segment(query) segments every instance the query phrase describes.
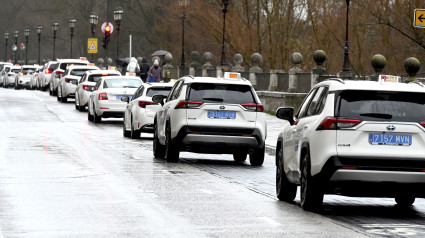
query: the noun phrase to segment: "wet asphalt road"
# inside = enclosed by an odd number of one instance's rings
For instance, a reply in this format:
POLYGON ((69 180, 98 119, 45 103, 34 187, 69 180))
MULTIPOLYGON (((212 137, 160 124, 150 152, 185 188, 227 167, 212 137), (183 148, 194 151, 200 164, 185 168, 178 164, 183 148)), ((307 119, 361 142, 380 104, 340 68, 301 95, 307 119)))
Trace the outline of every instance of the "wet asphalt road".
POLYGON ((229 155, 202 155, 187 153, 181 153, 182 160, 175 165, 152 157, 152 135, 143 133, 141 140, 133 140, 122 137, 122 121, 115 119, 106 120, 101 125, 87 122, 87 114, 75 111, 73 101, 63 105, 45 92, 7 89, 0 88, 0 237, 181 237, 334 237, 372 237, 376 236, 401 237, 425 237, 425 201, 419 198, 412 208, 402 209, 395 207, 392 199, 348 198, 337 196, 325 196, 324 210, 319 214, 304 212, 299 206, 299 196, 293 205, 277 201, 275 197, 274 169, 273 156, 268 155, 264 166, 256 168, 246 163, 236 164, 229 155))

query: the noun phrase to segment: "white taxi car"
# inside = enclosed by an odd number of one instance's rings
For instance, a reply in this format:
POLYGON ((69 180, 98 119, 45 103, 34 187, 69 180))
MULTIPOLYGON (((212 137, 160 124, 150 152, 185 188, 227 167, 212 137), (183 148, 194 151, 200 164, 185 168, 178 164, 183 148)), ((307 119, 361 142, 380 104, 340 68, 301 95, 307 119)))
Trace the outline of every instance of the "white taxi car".
POLYGON ((121 76, 121 72, 114 70, 110 69, 112 70, 96 70, 86 71, 84 75, 81 78, 75 91, 75 108, 80 111, 84 111, 87 104, 89 100, 89 96, 91 92, 87 91, 88 87, 95 86, 98 81, 99 81, 101 77, 114 76, 121 76))
POLYGON ((140 86, 132 97, 123 97, 121 100, 128 103, 128 104, 124 112, 123 133, 123 137, 129 137, 133 139, 139 138, 141 133, 142 132, 153 133, 154 118, 156 111, 161 107, 159 103, 154 103, 151 99, 153 95, 162 95, 166 97, 169 93, 174 84, 172 83, 145 83, 140 86))
POLYGON ((103 77, 98 81, 94 87, 89 87, 88 90, 93 91, 90 95, 88 105, 88 120, 97 123, 101 122, 102 118, 114 117, 115 118, 122 118, 125 108, 127 104, 120 99, 124 96, 132 96, 142 83, 142 81, 139 77, 125 76, 109 76, 107 77, 103 77))
POLYGON ((56 67, 52 73, 51 72, 49 83, 49 91, 50 95, 55 96, 57 95, 57 91, 58 85, 60 79, 69 65, 86 65, 86 67, 89 63, 86 58, 81 58, 79 59, 59 59, 58 58, 56 67))
POLYGON ((154 134, 153 151, 155 157, 165 157, 169 163, 178 161, 180 151, 186 151, 198 153, 225 154, 233 154, 234 161, 245 161, 248 153, 250 157, 250 163, 254 166, 259 166, 263 164, 264 160, 266 132, 266 124, 264 108, 251 84, 248 80, 241 78, 239 73, 231 73, 227 72, 223 78, 200 77, 186 76, 178 80, 168 96, 160 95, 153 95, 152 100, 163 105, 156 113, 154 121, 154 134))
POLYGON ((25 88, 29 89, 30 87, 30 81, 32 76, 35 72, 39 66, 37 65, 23 65, 22 67, 21 65, 21 70, 16 74, 15 79, 15 87, 14 85, 15 90, 22 89, 20 88, 25 88))
MULTIPOLYGON (((8 73, 6 71, 7 67, 5 66, 11 66, 12 64, 10 63, 0 62, 0 86, 3 86, 4 76, 4 75, 8 73)), ((11 69, 9 68, 8 68, 9 70, 11 69)))
POLYGON ((65 103, 66 103, 68 98, 74 98, 75 96, 75 92, 79 81, 86 72, 92 70, 98 70, 100 69, 96 66, 74 65, 70 65, 66 70, 63 75, 60 79, 58 83, 57 96, 58 101, 65 103))
POLYGON ((49 84, 51 79, 51 75, 56 67, 57 66, 57 62, 55 61, 49 61, 44 65, 43 70, 42 70, 39 72, 38 83, 39 90, 45 91, 49 88, 49 84))
POLYGON ((277 118, 288 120, 279 135, 276 147, 276 185, 277 197, 284 201, 293 201, 299 184, 301 188, 301 206, 307 210, 315 210, 320 208, 325 194, 333 194, 349 196, 380 197, 393 197, 398 205, 408 206, 414 203, 416 197, 425 197, 425 88, 423 84, 410 83, 412 84, 365 81, 344 81, 338 78, 319 83, 311 90, 294 118, 292 108, 279 108, 276 113, 277 118))
POLYGON ((31 79, 30 77, 29 89, 33 90, 38 89, 40 88, 38 84, 38 80, 40 73, 43 70, 44 66, 37 66, 37 67, 36 71, 32 74, 31 79))
POLYGON ((5 65, 2 71, 2 73, 1 75, 3 79, 2 80, 3 84, 2 84, 4 88, 6 88, 10 85, 13 85, 14 83, 15 76, 20 70, 20 66, 9 65, 5 65))

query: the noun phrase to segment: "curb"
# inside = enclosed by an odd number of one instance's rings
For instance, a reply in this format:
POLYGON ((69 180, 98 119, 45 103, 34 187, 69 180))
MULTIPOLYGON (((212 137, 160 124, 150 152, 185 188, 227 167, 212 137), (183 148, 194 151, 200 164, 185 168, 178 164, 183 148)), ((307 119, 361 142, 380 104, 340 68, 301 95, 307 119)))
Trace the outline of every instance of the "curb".
POLYGON ((265 150, 267 154, 274 156, 276 154, 276 150, 275 146, 266 145, 266 146, 265 150))

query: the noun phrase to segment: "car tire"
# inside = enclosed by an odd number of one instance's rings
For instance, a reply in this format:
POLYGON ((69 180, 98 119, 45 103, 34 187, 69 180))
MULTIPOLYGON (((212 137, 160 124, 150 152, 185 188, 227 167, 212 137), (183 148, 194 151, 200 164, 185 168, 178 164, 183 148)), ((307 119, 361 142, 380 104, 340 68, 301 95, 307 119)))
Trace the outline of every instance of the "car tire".
POLYGON ((258 149, 252 154, 250 154, 250 164, 253 166, 260 166, 262 165, 264 161, 265 151, 265 147, 263 146, 262 148, 258 149))
POLYGON ((234 153, 233 155, 233 159, 237 162, 242 162, 246 161, 247 157, 247 153, 243 153, 237 152, 239 153, 234 153))
POLYGON ((61 102, 63 103, 67 103, 67 97, 64 96, 62 90, 61 91, 61 102))
POLYGON ((412 206, 415 201, 415 197, 410 195, 400 195, 395 197, 395 202, 396 200, 397 205, 401 206, 406 207, 412 206))
POLYGON ((126 129, 125 122, 125 115, 124 117, 123 120, 124 118, 123 125, 123 136, 127 138, 129 138, 131 134, 131 131, 127 131, 126 129))
POLYGON ((131 119, 131 132, 130 130, 131 134, 130 132, 131 136, 130 134, 131 139, 139 139, 141 134, 141 131, 139 130, 135 130, 133 125, 133 121, 131 119))
MULTIPOLYGON (((160 144, 158 137, 157 130, 156 126, 155 126, 154 125, 154 130, 153 147, 153 153, 154 157, 159 158, 164 158, 165 156, 165 146, 160 144)), ((155 124, 156 125, 156 122, 155 124)))
POLYGON ((88 112, 88 121, 93 121, 94 120, 94 116, 92 115, 91 115, 90 111, 90 107, 89 105, 88 112))
POLYGON ((179 152, 180 152, 177 147, 173 142, 171 138, 171 132, 170 125, 167 125, 166 130, 166 136, 165 155, 167 162, 174 162, 172 163, 178 162, 179 156, 179 152))
POLYGON ((92 120, 96 123, 101 123, 101 116, 98 116, 95 110, 94 105, 93 108, 94 120, 92 120))
POLYGON ((323 201, 323 196, 325 195, 321 192, 319 184, 312 177, 310 173, 311 169, 310 168, 310 157, 308 151, 304 156, 301 163, 301 206, 304 210, 311 211, 316 211, 320 209, 322 205, 323 201))
POLYGON ((297 190, 297 185, 290 182, 289 182, 287 178, 284 170, 284 166, 282 156, 282 152, 283 154, 282 148, 278 147, 276 170, 276 192, 277 196, 280 201, 291 202, 293 202, 296 196, 297 190))

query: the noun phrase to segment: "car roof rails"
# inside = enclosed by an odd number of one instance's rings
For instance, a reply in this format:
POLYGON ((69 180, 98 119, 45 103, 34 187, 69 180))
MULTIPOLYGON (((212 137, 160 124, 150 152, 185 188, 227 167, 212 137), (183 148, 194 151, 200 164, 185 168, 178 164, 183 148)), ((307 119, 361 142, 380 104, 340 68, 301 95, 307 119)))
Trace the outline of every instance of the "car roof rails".
POLYGON ((425 87, 425 85, 423 83, 416 81, 412 81, 414 82, 409 82, 409 84, 416 84, 422 87, 425 87))
POLYGON ((345 84, 345 83, 342 79, 338 78, 329 78, 324 81, 335 81, 339 82, 343 84, 345 84))

